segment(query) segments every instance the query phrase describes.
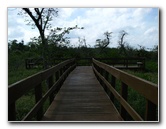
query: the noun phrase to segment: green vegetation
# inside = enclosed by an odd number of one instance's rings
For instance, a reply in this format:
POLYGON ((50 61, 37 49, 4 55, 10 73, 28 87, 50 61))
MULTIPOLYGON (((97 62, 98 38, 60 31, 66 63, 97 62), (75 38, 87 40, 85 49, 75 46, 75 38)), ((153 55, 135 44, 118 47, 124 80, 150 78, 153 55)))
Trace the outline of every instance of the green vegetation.
MULTIPOLYGON (((154 46, 154 48, 150 50, 146 50, 145 46, 139 46, 139 49, 131 47, 127 42, 126 44, 125 38, 128 34, 126 31, 122 30, 119 35, 118 46, 117 48, 107 47, 111 45, 112 32, 105 31, 104 35, 105 39, 96 39, 96 45, 92 46, 86 43, 86 38, 81 39, 80 37, 78 38, 77 47, 70 45, 69 37, 65 37, 65 34, 69 34, 71 30, 78 29, 85 29, 82 27, 78 27, 77 25, 73 27, 63 28, 58 27, 56 28, 51 28, 50 22, 53 16, 58 16, 58 10, 50 8, 45 9, 43 8, 34 8, 34 13, 32 13, 30 9, 24 7, 23 9, 33 21, 26 20, 33 28, 36 26, 40 33, 40 37, 33 37, 29 42, 25 44, 24 41, 20 41, 14 40, 8 42, 8 83, 9 85, 38 72, 49 67, 58 63, 59 61, 53 60, 56 58, 84 58, 88 57, 105 58, 116 58, 123 57, 127 58, 132 57, 146 57, 146 70, 141 72, 137 71, 133 71, 125 70, 129 73, 137 76, 157 84, 158 82, 158 46, 154 46), (41 66, 31 69, 25 69, 25 59, 31 59, 33 58, 37 59, 42 59, 39 66, 41 66), (45 36, 45 29, 49 29, 49 34, 45 36)), ((30 110, 35 104, 34 90, 31 90, 19 99, 16 103, 16 108, 17 116, 16 120, 21 120, 30 110)), ((142 96, 130 88, 129 87, 128 96, 128 100, 132 107, 144 118, 145 105, 145 101, 142 96)), ((47 87, 46 82, 42 82, 42 86, 43 94, 47 92, 47 87)), ((120 81, 116 81, 116 89, 120 94, 120 87, 121 83, 120 81)), ((47 100, 44 105, 44 112, 47 109, 49 101, 47 100)), ((79 62, 79 65, 85 65, 86 61, 84 60, 79 62)), ((119 110, 119 103, 115 100, 115 104, 119 110)), ((21 10, 20 14, 25 15, 21 10)), ((129 116, 128 118, 130 121, 131 119, 129 116)), ((36 120, 35 118, 32 120, 36 120)))
POLYGON ((28 70, 24 68, 20 69, 16 70, 18 71, 9 71, 8 74, 8 85, 9 85, 21 80, 22 79, 23 79, 40 71, 42 69, 32 69, 28 70))
MULTIPOLYGON (((152 82, 156 84, 158 84, 158 65, 156 61, 152 60, 148 60, 146 63, 146 71, 139 71, 123 70, 128 73, 136 76, 146 80, 152 82)), ((136 91, 129 87, 128 88, 128 103, 137 111, 139 115, 143 118, 145 117, 146 101, 146 99, 136 91)), ((121 82, 120 81, 116 81, 116 85, 117 84, 115 88, 116 88, 116 90, 120 93, 121 86, 121 82)), ((120 104, 116 99, 115 104, 115 105, 120 112, 120 104)), ((132 119, 128 114, 127 116, 127 120, 132 120, 132 119)))
MULTIPOLYGON (((139 57, 144 55, 146 59, 146 67, 145 71, 134 71, 126 70, 124 71, 129 73, 147 80, 157 84, 158 82, 158 53, 156 47, 150 51, 146 51, 145 49, 139 49, 129 48, 131 49, 126 48, 126 51, 125 51, 127 55, 121 54, 120 56, 121 49, 117 48, 107 48, 109 47, 103 48, 105 49, 99 47, 95 48, 88 47, 84 45, 77 47, 68 46, 57 44, 56 44, 49 42, 48 48, 50 53, 47 56, 48 60, 48 64, 52 65, 57 63, 59 63, 52 60, 55 58, 70 58, 77 57, 75 58, 96 57, 102 58, 117 57, 139 57)), ((25 45, 23 41, 19 42, 16 40, 14 40, 9 42, 8 53, 9 56, 8 61, 8 81, 9 85, 38 72, 42 70, 42 67, 39 67, 31 69, 26 69, 25 66, 25 59, 30 58, 41 58, 41 52, 40 50, 41 44, 36 40, 25 45)), ((34 91, 29 91, 28 93, 23 96, 18 100, 16 104, 17 110, 17 120, 21 120, 30 110, 35 104, 35 102, 34 91)), ((134 89, 129 88, 128 95, 128 101, 135 110, 144 118, 145 110, 145 100, 140 94, 133 90, 134 89)), ((116 81, 116 89, 120 94, 120 88, 121 82, 116 81)), ((47 86, 45 82, 44 81, 42 85, 43 87, 43 95, 47 90, 47 86)), ((47 109, 49 101, 47 100, 44 106, 44 112, 47 109)), ((83 60, 79 62, 79 65, 85 65, 87 61, 83 60)), ((120 105, 116 100, 115 104, 119 110, 120 105)), ((132 120, 129 116, 127 120, 132 120)), ((36 120, 35 118, 32 120, 36 120)))

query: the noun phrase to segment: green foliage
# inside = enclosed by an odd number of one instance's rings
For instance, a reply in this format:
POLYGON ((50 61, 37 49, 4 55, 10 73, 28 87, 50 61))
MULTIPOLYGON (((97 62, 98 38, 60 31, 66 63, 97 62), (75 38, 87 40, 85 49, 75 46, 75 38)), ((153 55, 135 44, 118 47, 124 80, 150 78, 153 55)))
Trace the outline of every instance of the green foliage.
POLYGON ((156 72, 157 74, 158 70, 158 62, 153 60, 148 60, 147 59, 146 63, 145 67, 146 65, 146 70, 149 72, 156 72))
POLYGON ((16 70, 8 71, 8 85, 9 85, 18 81, 27 77, 36 73, 40 71, 42 69, 32 69, 28 70, 24 68, 20 69, 22 68, 19 69, 19 68, 16 70))
MULTIPOLYGON (((128 88, 128 94, 127 101, 136 112, 143 118, 145 117, 146 101, 146 99, 140 94, 136 91, 129 87, 128 88)), ((126 72, 133 75, 137 76, 141 78, 157 84, 158 82, 158 73, 150 72, 146 73, 146 72, 135 71, 125 70, 125 72, 126 72)), ((115 88, 118 93, 121 94, 121 81, 117 80, 116 81, 116 86, 115 88)), ((120 110, 120 104, 115 98, 115 102, 114 103, 116 107, 118 110, 119 112, 120 110)), ((129 115, 128 113, 127 118, 128 122, 129 121, 133 120, 129 115)), ((111 77, 110 78, 111 80, 111 77)))
POLYGON ((35 99, 33 94, 29 95, 25 95, 23 96, 18 100, 16 102, 16 108, 17 106, 16 111, 16 120, 19 121, 23 119, 28 112, 32 109, 35 104, 35 99))
MULTIPOLYGON (((131 106, 131 108, 132 106, 134 110, 143 118, 145 117, 146 102, 146 99, 144 97, 134 90, 132 88, 128 87, 128 102, 131 106)), ((130 121, 130 116, 129 119, 130 121)))
MULTIPOLYGON (((16 111, 16 119, 17 121, 21 121, 27 114, 35 105, 35 99, 34 90, 35 89, 31 90, 27 93, 21 97, 21 98, 16 101, 16 108, 17 106, 16 111)), ((49 98, 48 98, 43 105, 43 112, 45 113, 49 106, 49 98)), ((42 92, 43 96, 46 92, 48 88, 47 87, 45 83, 43 81, 42 88, 42 89, 43 94, 42 92)), ((36 117, 34 117, 33 116, 32 121, 36 121, 36 117)))
MULTIPOLYGON (((158 50, 156 46, 152 51, 147 51, 144 49, 135 49, 130 46, 126 46, 126 51, 127 55, 126 56, 122 55, 119 54, 120 49, 116 48, 111 48, 107 47, 101 52, 101 48, 90 48, 86 46, 88 45, 81 45, 78 47, 74 48, 70 46, 70 44, 65 45, 65 44, 51 42, 51 40, 49 40, 48 49, 47 58, 50 65, 55 63, 53 59, 56 58, 74 58, 72 57, 81 58, 91 57, 102 58, 107 58, 130 57, 136 57, 140 56, 140 54, 146 58, 146 72, 131 71, 127 71, 128 73, 133 74, 144 79, 148 80, 157 84, 158 82, 158 50)), ((42 50, 42 46, 40 37, 38 38, 34 37, 26 46, 23 41, 19 42, 16 40, 10 41, 8 45, 8 83, 9 85, 13 83, 29 76, 35 73, 43 69, 39 68, 29 69, 30 70, 25 69, 25 59, 30 58, 41 58, 42 53, 41 48, 42 50)), ((34 105, 35 104, 34 91, 30 91, 30 92, 21 97, 16 103, 18 115, 17 113, 17 120, 21 120, 29 111, 34 105)), ((144 117, 145 105, 145 99, 139 94, 133 90, 129 88, 128 95, 128 101, 131 106, 143 117, 144 117)), ((116 90, 120 93, 121 82, 117 80, 116 85, 116 90)), ((47 91, 47 87, 46 82, 42 83, 43 90, 43 94, 47 91)), ((45 112, 48 107, 49 103, 48 99, 44 105, 44 110, 45 112)), ((120 103, 116 101, 115 100, 115 104, 119 111, 120 107, 120 103)), ((85 65, 87 61, 83 60, 79 62, 81 65, 85 65)), ((128 118, 130 120, 131 120, 129 116, 128 118)))

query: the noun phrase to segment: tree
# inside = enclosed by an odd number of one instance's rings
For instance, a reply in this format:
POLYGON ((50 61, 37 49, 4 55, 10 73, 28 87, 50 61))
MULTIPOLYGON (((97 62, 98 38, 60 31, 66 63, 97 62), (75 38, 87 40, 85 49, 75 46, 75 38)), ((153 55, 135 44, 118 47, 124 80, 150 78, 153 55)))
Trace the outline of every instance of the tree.
POLYGON ((15 39, 10 41, 9 40, 8 46, 8 50, 15 51, 24 51, 25 47, 24 45, 24 41, 22 39, 21 42, 19 42, 15 39))
POLYGON ((121 31, 120 31, 118 45, 118 47, 120 51, 118 52, 121 54, 127 55, 125 46, 126 44, 125 40, 124 42, 124 37, 129 34, 125 31, 123 30, 121 31))
POLYGON ((51 28, 51 24, 48 22, 52 21, 53 16, 58 16, 58 10, 53 8, 32 8, 34 9, 27 8, 23 8, 23 9, 29 16, 33 22, 29 21, 28 20, 28 24, 32 25, 33 27, 37 27, 38 31, 39 31, 42 42, 43 47, 42 52, 42 54, 44 62, 44 68, 45 70, 48 66, 47 65, 47 61, 46 57, 47 53, 47 41, 45 35, 45 30, 51 28))
POLYGON ((147 56, 147 52, 145 46, 139 45, 138 43, 139 49, 137 52, 137 56, 140 57, 146 57, 147 56))
POLYGON ((51 30, 47 39, 48 39, 49 42, 52 43, 57 46, 65 46, 70 43, 69 38, 70 37, 65 37, 65 34, 69 34, 70 32, 71 31, 75 29, 85 29, 82 27, 78 27, 77 25, 73 27, 69 27, 65 28, 67 27, 61 28, 59 27, 52 29, 51 30))
POLYGON ((87 48, 87 46, 85 37, 82 38, 78 37, 79 47, 81 48, 82 47, 87 48))
POLYGON ((110 38, 113 36, 111 34, 114 32, 108 32, 108 31, 104 33, 105 39, 104 40, 98 39, 97 38, 95 47, 97 47, 101 49, 100 52, 101 54, 105 48, 110 44, 110 38))

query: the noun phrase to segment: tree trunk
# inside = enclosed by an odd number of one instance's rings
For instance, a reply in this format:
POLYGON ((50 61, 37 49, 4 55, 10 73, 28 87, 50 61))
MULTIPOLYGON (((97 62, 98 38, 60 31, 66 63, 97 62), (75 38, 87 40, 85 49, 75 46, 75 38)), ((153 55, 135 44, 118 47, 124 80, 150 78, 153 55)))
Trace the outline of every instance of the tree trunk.
POLYGON ((47 42, 45 38, 44 33, 40 33, 42 41, 42 50, 43 64, 43 68, 46 69, 48 68, 48 62, 47 64, 48 59, 47 61, 48 56, 47 58, 48 54, 47 45, 47 42))

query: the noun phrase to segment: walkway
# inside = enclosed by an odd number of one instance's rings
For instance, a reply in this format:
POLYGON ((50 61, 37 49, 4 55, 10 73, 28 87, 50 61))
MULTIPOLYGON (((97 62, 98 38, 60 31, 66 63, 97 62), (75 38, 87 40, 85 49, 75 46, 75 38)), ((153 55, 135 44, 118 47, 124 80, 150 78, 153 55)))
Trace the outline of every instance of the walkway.
POLYGON ((94 74, 91 66, 79 66, 81 67, 76 67, 67 78, 61 88, 54 100, 44 115, 43 119, 41 120, 46 121, 121 121, 122 119, 118 112, 103 89, 102 87, 97 80, 94 74))

